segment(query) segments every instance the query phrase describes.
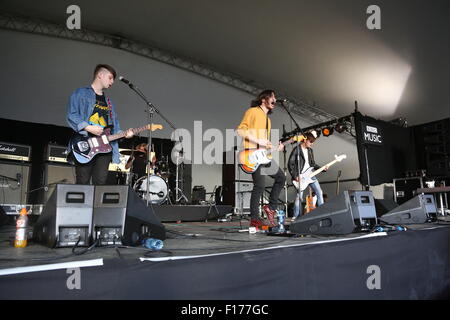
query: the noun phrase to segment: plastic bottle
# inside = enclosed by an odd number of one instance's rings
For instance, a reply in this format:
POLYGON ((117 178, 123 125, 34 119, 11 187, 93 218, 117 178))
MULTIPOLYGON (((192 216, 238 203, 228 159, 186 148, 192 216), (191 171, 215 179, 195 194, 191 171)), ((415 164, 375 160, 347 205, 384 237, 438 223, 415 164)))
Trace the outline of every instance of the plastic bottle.
POLYGON ((285 231, 284 224, 285 218, 285 214, 283 210, 277 210, 277 214, 278 224, 279 225, 278 230, 279 232, 283 232, 285 231))
POLYGON ((159 239, 149 238, 145 238, 147 239, 142 240, 142 245, 147 248, 149 249, 156 250, 161 250, 163 247, 163 241, 159 239))
POLYGON ((17 248, 22 248, 27 246, 27 234, 26 230, 28 225, 28 213, 25 207, 23 207, 20 212, 20 214, 16 221, 16 233, 14 245, 17 248))

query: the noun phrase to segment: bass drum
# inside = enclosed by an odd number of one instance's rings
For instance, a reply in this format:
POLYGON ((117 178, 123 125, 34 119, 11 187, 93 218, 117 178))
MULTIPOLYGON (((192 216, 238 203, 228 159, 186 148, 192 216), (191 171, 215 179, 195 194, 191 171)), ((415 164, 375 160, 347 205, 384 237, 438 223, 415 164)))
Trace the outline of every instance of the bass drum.
MULTIPOLYGON (((156 175, 151 175, 150 177, 149 190, 148 195, 149 199, 148 199, 151 204, 160 204, 166 201, 168 194, 168 190, 167 183, 160 177, 156 175)), ((147 176, 143 176, 137 180, 133 187, 133 189, 137 192, 139 196, 145 200, 147 200, 147 176)))

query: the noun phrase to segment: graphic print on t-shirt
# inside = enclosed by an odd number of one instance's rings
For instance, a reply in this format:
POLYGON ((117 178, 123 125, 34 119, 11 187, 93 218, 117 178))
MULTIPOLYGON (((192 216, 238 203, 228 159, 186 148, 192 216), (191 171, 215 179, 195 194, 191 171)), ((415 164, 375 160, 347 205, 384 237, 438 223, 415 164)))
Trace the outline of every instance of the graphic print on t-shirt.
POLYGON ((109 109, 109 108, 106 102, 105 97, 104 95, 101 96, 96 94, 96 101, 95 103, 93 112, 89 119, 89 123, 92 125, 97 125, 102 127, 106 127, 108 125, 109 109))

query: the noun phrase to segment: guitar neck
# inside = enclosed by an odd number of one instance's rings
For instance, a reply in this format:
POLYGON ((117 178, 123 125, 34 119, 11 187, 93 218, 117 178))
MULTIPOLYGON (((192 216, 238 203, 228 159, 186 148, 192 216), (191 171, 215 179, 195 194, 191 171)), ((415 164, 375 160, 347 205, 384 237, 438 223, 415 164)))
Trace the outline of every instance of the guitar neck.
POLYGON ((336 163, 337 161, 338 163, 338 160, 334 160, 325 165, 320 168, 312 173, 310 176, 311 178, 323 171, 328 165, 328 167, 336 163))
MULTIPOLYGON (((116 134, 110 135, 108 137, 108 141, 113 141, 122 138, 126 135, 126 131, 122 131, 122 132, 116 134)), ((149 126, 147 125, 137 128, 133 128, 131 129, 134 135, 135 134, 136 134, 146 130, 149 130, 149 126)))

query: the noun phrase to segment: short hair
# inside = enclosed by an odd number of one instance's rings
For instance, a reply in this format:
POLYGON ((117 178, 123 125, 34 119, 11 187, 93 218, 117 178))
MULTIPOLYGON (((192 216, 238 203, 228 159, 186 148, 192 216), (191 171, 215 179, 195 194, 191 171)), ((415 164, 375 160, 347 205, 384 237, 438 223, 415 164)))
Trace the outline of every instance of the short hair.
POLYGON ((256 107, 261 105, 262 104, 262 100, 270 98, 274 93, 275 95, 275 91, 270 89, 266 89, 260 93, 259 94, 256 99, 252 100, 251 103, 251 107, 256 107))
POLYGON ((115 70, 112 66, 105 64, 99 64, 95 67, 94 74, 94 80, 97 77, 98 73, 102 71, 102 69, 104 69, 108 71, 112 74, 114 79, 115 79, 117 74, 115 70))

